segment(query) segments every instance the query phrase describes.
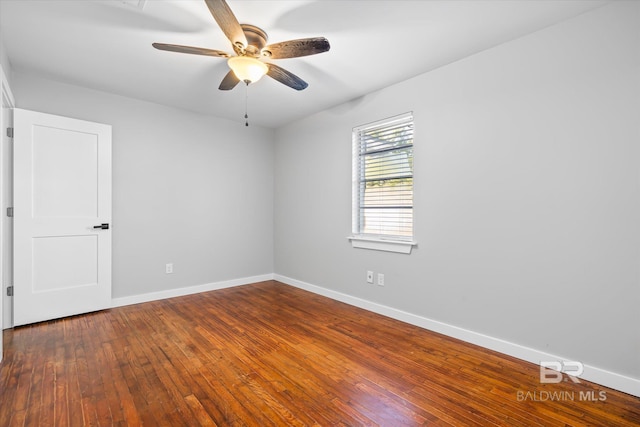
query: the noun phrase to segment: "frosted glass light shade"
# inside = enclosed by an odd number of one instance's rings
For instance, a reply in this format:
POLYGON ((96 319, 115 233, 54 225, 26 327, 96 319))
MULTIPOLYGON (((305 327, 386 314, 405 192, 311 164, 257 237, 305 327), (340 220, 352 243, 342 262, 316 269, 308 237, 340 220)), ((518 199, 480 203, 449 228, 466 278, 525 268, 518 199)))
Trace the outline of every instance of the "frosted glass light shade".
POLYGON ((228 59, 228 64, 238 79, 242 81, 256 82, 267 73, 268 69, 267 65, 255 58, 243 56, 236 56, 228 59))

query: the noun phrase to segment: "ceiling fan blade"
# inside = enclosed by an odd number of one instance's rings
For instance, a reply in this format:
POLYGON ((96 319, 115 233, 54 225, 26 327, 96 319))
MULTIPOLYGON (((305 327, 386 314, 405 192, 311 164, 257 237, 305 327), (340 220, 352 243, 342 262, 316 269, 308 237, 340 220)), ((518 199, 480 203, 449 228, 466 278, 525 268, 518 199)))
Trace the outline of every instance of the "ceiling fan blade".
POLYGON ((294 89, 299 91, 304 89, 308 87, 308 83, 307 83, 292 73, 278 66, 273 64, 267 63, 268 69, 267 75, 280 82, 294 89))
POLYGON ((317 54, 329 51, 330 47, 329 41, 323 37, 311 38, 299 39, 276 43, 267 46, 262 50, 262 54, 273 59, 293 58, 317 54))
POLYGON ((232 70, 231 69, 223 79, 219 87, 219 90, 230 90, 234 88, 240 81, 232 70))
POLYGON ((235 16, 225 0, 205 0, 206 3, 212 15, 221 29, 234 46, 241 44, 243 48, 248 45, 246 37, 243 30, 235 16))
POLYGON ((227 58, 231 56, 227 53, 222 51, 197 47, 186 46, 170 44, 158 43, 153 43, 152 46, 157 49, 162 50, 182 53, 193 54, 227 58))

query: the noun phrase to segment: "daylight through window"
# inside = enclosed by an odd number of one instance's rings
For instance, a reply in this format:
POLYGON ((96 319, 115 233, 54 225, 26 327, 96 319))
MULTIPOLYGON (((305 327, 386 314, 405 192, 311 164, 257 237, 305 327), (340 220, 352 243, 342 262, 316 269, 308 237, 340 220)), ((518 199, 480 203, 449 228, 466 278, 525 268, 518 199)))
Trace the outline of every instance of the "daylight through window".
POLYGON ((411 240, 413 236, 413 137, 414 131, 413 115, 408 113, 353 129, 353 235, 377 237, 384 239, 411 240))

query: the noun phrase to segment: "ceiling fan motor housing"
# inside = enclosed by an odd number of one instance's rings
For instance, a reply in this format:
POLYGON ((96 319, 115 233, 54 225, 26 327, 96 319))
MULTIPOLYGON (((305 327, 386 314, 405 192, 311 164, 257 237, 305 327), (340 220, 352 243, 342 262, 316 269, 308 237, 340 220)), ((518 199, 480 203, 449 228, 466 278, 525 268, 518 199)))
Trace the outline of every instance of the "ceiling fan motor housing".
MULTIPOLYGON (((266 46, 268 38, 267 33, 260 28, 252 25, 246 24, 241 24, 242 29, 246 37, 248 45, 245 49, 244 54, 251 56, 258 57, 262 55, 262 49, 266 46)), ((243 53, 235 52, 240 55, 243 53)), ((269 56, 268 54, 264 56, 269 56)))

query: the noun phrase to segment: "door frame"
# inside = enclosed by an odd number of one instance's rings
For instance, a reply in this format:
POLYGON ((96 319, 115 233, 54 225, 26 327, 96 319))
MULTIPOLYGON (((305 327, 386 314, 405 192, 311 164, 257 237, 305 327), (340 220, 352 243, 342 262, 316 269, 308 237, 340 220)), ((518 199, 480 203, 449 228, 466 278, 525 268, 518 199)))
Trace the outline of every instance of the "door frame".
MULTIPOLYGON (((6 206, 4 204, 5 190, 8 185, 12 185, 11 178, 5 179, 4 174, 8 170, 12 160, 5 155, 4 144, 0 144, 0 204, 2 207, 0 211, 0 217, 3 219, 0 222, 0 286, 1 290, 0 295, 0 361, 2 360, 3 352, 2 330, 13 326, 11 317, 5 321, 5 315, 11 313, 5 313, 5 303, 10 301, 6 295, 6 287, 13 283, 5 283, 4 275, 8 261, 4 249, 6 243, 6 231, 5 210, 6 206)), ((0 79, 2 109, 13 109, 15 106, 15 100, 4 71, 0 64, 0 79)), ((12 126, 10 112, 9 117, 9 122, 5 123, 3 114, 0 114, 0 131, 2 132, 0 141, 4 141, 6 128, 12 126)))

